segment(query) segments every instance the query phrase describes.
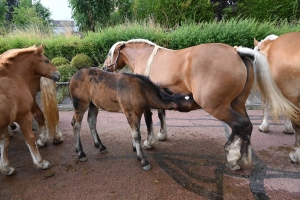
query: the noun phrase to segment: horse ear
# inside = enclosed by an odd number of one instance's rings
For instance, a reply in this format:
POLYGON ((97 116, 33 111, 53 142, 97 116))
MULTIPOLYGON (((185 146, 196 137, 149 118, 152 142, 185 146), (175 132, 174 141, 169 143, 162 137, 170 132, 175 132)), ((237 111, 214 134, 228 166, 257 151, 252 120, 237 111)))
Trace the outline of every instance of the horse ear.
POLYGON ((257 46, 259 42, 254 38, 254 46, 257 46))
POLYGON ((42 54, 43 52, 44 47, 42 43, 35 51, 35 54, 42 54))
POLYGON ((37 48, 36 44, 35 44, 31 47, 37 48))

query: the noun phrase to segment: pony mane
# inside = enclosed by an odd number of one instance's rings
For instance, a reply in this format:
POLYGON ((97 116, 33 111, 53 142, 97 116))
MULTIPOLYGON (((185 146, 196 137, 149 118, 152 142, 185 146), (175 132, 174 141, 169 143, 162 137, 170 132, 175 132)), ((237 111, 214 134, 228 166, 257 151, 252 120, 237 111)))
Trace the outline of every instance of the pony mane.
POLYGON ((161 98, 165 100, 171 100, 171 98, 168 93, 164 91, 164 90, 160 88, 160 84, 156 84, 150 80, 151 79, 147 76, 146 76, 139 74, 125 73, 121 73, 127 76, 133 77, 137 77, 138 78, 149 87, 161 98))
POLYGON ((38 47, 33 46, 31 47, 19 49, 13 49, 6 51, 0 55, 0 71, 2 71, 6 69, 6 65, 11 64, 11 60, 22 54, 34 52, 37 48, 38 47))
POLYGON ((113 45, 109 51, 108 55, 111 59, 111 62, 113 62, 112 59, 113 55, 112 57, 114 51, 115 51, 116 46, 120 45, 121 44, 125 44, 140 43, 149 44, 151 46, 158 46, 159 48, 163 48, 161 47, 155 43, 152 42, 146 39, 130 39, 132 40, 125 41, 121 41, 117 42, 113 45))
POLYGON ((272 41, 278 38, 278 36, 273 34, 269 35, 265 38, 266 39, 261 40, 258 44, 254 49, 254 50, 258 50, 261 44, 264 42, 269 40, 272 41))

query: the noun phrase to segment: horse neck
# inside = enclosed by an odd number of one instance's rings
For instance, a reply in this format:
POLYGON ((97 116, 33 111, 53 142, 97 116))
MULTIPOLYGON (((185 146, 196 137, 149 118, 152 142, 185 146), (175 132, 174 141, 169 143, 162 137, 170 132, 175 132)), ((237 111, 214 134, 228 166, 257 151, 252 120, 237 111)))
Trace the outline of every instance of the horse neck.
POLYGON ((31 82, 35 76, 35 74, 33 70, 29 68, 32 66, 32 63, 25 63, 24 65, 24 62, 14 62, 17 63, 23 63, 21 64, 11 64, 7 71, 7 76, 8 76, 14 80, 21 84, 25 84, 30 85, 31 82))
POLYGON ((140 43, 137 44, 127 45, 122 53, 123 57, 124 55, 124 60, 125 64, 129 66, 133 72, 137 72, 142 74, 145 72, 146 68, 147 62, 155 46, 154 46, 147 44, 143 44, 145 43, 139 44, 140 43))

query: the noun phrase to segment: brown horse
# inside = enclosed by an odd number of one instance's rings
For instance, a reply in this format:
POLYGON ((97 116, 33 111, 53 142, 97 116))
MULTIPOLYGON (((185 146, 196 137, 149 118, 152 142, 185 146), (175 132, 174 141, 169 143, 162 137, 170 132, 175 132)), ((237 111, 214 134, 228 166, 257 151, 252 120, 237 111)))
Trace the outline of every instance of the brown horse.
MULTIPOLYGON (((268 60, 270 70, 273 78, 279 88, 285 97, 290 101, 296 106, 299 107, 300 91, 300 32, 291 32, 280 36, 272 35, 267 36, 266 38, 259 42, 255 38, 254 40, 255 50, 259 51, 264 53, 268 60)), ((294 150, 289 154, 290 159, 294 162, 300 163, 300 127, 296 120, 291 123, 290 119, 287 119, 285 125, 283 132, 292 134, 295 132, 296 137, 295 146, 294 150)), ((260 126, 260 130, 264 132, 269 132, 268 114, 268 110, 266 108, 264 111, 264 116, 262 124, 260 126)))
MULTIPOLYGON (((249 94, 254 79, 257 79, 260 87, 264 88, 262 95, 267 99, 278 98, 271 103, 278 103, 273 106, 274 111, 282 113, 295 119, 299 117, 294 113, 299 111, 291 105, 288 101, 284 101, 280 95, 276 95, 278 91, 269 89, 277 86, 268 81, 270 77, 267 70, 264 67, 267 61, 263 55, 251 49, 245 48, 241 48, 239 53, 232 47, 226 44, 214 43, 203 44, 179 50, 174 50, 163 48, 150 41, 142 39, 136 39, 125 42, 118 42, 113 45, 103 66, 105 70, 114 71, 122 68, 127 64, 134 73, 143 74, 149 76, 151 80, 177 93, 192 93, 196 103, 191 108, 191 110, 201 108, 213 116, 229 125, 232 130, 232 133, 225 145, 225 149, 228 162, 226 166, 233 170, 237 170, 241 168, 249 168, 252 162, 251 158, 250 139, 253 126, 246 111, 245 104, 249 94), (256 72, 256 77, 254 74, 254 68, 256 72), (251 62, 255 57, 255 62, 251 62), (265 81, 268 85, 264 85, 265 81), (264 89, 268 86, 268 90, 264 89)), ((151 110, 146 110, 144 115, 148 129, 148 137, 143 146, 149 149, 154 142, 151 114, 151 110)), ((159 110, 159 117, 161 121, 161 129, 159 135, 159 139, 165 139, 167 134, 165 122, 165 113, 159 110)))
MULTIPOLYGON (((17 122, 20 126, 25 138, 26 143, 29 148, 34 164, 37 168, 45 169, 50 167, 50 163, 42 158, 38 150, 32 130, 32 115, 31 111, 33 110, 34 102, 30 85, 36 76, 41 76, 49 78, 55 81, 59 80, 60 76, 59 72, 57 70, 43 54, 43 47, 42 45, 38 47, 35 46, 21 49, 14 49, 7 51, 0 55, 0 103, 0 137, 1 155, 0 172, 7 175, 14 174, 15 169, 9 165, 8 152, 9 143, 8 126, 13 122, 17 122)), ((50 120, 47 124, 53 124, 50 120)))
POLYGON ((185 94, 168 94, 153 83, 145 76, 130 74, 119 74, 106 72, 98 68, 86 68, 77 72, 70 81, 69 86, 70 96, 73 102, 74 112, 72 123, 75 138, 76 150, 80 161, 86 161, 86 155, 83 150, 80 139, 80 132, 82 120, 85 112, 88 108, 88 119, 87 119, 94 142, 95 147, 100 149, 100 153, 107 153, 106 147, 102 143, 98 135, 96 128, 96 123, 99 108, 110 112, 120 112, 124 113, 130 126, 133 139, 133 146, 137 153, 137 157, 141 162, 142 167, 145 171, 150 169, 150 164, 145 158, 140 145, 141 138, 140 133, 140 122, 142 115, 146 109, 154 108, 157 109, 173 109, 181 111, 189 110, 194 101, 191 97, 185 94))

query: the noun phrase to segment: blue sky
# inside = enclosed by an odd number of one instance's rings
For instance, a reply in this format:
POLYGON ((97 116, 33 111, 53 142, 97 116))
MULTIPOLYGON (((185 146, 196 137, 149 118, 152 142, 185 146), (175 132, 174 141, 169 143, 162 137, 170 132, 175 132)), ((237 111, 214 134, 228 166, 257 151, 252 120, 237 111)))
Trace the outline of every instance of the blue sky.
POLYGON ((52 14, 51 17, 51 19, 56 20, 71 20, 71 10, 68 6, 68 0, 43 0, 39 1, 41 2, 43 6, 49 9, 52 14))

